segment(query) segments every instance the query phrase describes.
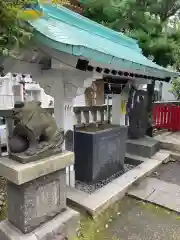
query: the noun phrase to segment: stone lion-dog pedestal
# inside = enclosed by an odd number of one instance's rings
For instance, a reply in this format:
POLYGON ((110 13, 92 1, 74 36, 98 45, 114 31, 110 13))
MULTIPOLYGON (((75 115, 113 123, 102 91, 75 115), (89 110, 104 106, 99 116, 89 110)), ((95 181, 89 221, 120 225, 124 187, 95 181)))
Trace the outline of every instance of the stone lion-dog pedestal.
POLYGON ((24 164, 13 160, 9 158, 0 158, 0 175, 8 179, 7 187, 8 203, 8 220, 2 221, 0 224, 0 240, 44 240, 67 239, 73 239, 76 235, 76 230, 79 225, 79 213, 66 207, 66 167, 74 163, 74 153, 70 152, 63 152, 40 160, 24 164))

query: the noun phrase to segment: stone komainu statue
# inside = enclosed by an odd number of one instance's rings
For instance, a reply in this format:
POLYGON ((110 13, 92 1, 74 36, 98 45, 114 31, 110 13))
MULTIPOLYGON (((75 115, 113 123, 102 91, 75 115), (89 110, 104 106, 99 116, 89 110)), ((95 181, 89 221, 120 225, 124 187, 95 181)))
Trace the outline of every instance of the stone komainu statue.
POLYGON ((14 130, 12 135, 9 139, 9 144, 10 156, 21 162, 26 162, 38 160, 44 157, 47 157, 62 151, 62 145, 64 141, 64 133, 63 129, 58 129, 56 122, 53 116, 50 115, 45 109, 41 108, 41 103, 36 101, 26 102, 16 103, 13 110, 13 116, 15 124, 14 130))

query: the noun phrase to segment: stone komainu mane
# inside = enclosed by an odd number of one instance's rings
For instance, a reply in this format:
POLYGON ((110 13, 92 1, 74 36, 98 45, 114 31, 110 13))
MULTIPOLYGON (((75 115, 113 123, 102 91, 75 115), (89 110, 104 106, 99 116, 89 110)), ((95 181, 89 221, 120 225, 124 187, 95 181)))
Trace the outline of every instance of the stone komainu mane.
POLYGON ((14 129, 13 134, 9 139, 10 157, 20 162, 25 163, 38 160, 42 158, 50 156, 57 153, 62 152, 62 145, 64 141, 64 131, 58 129, 56 122, 53 116, 50 115, 45 109, 41 108, 41 102, 31 101, 33 102, 19 103, 15 104, 13 111, 13 116, 15 124, 15 128, 14 129))

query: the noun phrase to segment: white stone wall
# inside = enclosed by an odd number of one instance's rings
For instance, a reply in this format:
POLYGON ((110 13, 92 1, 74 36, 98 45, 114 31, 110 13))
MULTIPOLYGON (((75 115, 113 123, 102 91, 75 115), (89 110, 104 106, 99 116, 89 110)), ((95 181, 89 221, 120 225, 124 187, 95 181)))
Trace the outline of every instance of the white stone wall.
POLYGON ((163 82, 162 89, 162 101, 175 101, 176 100, 174 95, 169 91, 172 87, 172 84, 170 83, 163 82))
MULTIPOLYGON (((22 85, 18 83, 21 79, 21 74, 14 78, 11 73, 9 73, 4 77, 0 77, 0 109, 2 109, 13 108, 14 104, 14 102, 19 101, 23 101, 23 92, 22 85)), ((25 89, 28 91, 37 91, 39 96, 37 100, 41 101, 42 103, 42 107, 45 108, 49 107, 49 102, 51 101, 55 102, 54 101, 53 97, 50 96, 45 93, 43 88, 41 88, 39 84, 32 83, 28 83, 25 85, 25 89)), ((32 80, 27 74, 27 76, 24 80, 27 82, 32 82, 32 80)), ((27 99, 32 100, 33 100, 31 96, 27 99)))
POLYGON ((73 100, 73 105, 76 106, 85 106, 85 96, 83 93, 82 95, 76 96, 73 100))
POLYGON ((13 85, 13 77, 12 79, 11 74, 8 74, 4 77, 0 77, 0 109, 8 108, 12 108, 12 107, 14 104, 14 96, 12 87, 13 85))

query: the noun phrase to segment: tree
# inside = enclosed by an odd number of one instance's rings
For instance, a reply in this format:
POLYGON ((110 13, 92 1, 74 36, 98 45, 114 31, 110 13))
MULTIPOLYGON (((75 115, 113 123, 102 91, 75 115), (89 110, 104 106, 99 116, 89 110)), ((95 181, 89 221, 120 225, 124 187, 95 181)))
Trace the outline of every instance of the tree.
POLYGON ((180 7, 180 1, 178 0, 159 0, 161 1, 155 0, 150 0, 151 4, 150 3, 150 8, 151 12, 159 16, 162 22, 163 22, 167 21, 170 17, 174 16, 179 11, 180 7))
MULTIPOLYGON (((25 12, 27 5, 30 9, 33 6, 38 5, 38 0, 16 0, 12 1, 6 0, 0 0, 0 56, 6 56, 11 55, 9 56, 15 57, 20 48, 26 44, 30 40, 33 35, 33 29, 29 26, 25 20, 31 20, 35 18, 37 18, 41 16, 40 12, 32 10, 31 12, 32 13, 27 16, 27 11, 25 12)), ((71 3, 67 0, 52 0, 53 3, 58 4, 71 6, 71 3)), ((45 2, 49 3, 49 1, 43 0, 45 2)))
POLYGON ((29 27, 18 19, 18 15, 19 11, 23 8, 25 1, 18 0, 14 3, 10 1, 0 0, 0 55, 11 55, 13 51, 17 50, 26 40, 30 38, 31 34, 29 27))
POLYGON ((173 94, 177 100, 180 100, 180 78, 178 78, 172 81, 172 88, 170 90, 171 94, 172 92, 173 94))
POLYGON ((169 31, 168 26, 168 21, 169 17, 177 13, 180 8, 180 0, 115 0, 111 1, 107 0, 84 0, 85 10, 85 15, 91 19, 103 24, 117 31, 123 32, 133 38, 137 39, 143 51, 143 54, 147 57, 152 56, 154 62, 165 67, 169 65, 174 65, 179 57, 180 50, 178 50, 177 46, 177 42, 180 42, 180 36, 176 33, 176 37, 169 31))

